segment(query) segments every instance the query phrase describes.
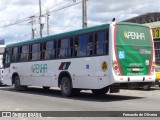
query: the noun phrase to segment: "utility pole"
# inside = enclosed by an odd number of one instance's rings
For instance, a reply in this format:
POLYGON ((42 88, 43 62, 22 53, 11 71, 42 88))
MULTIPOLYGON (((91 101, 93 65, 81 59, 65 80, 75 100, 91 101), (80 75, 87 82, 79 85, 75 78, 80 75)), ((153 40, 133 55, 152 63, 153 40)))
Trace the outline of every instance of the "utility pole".
POLYGON ((41 22, 42 13, 41 12, 41 0, 39 0, 39 9, 40 15, 39 19, 40 21, 40 36, 42 39, 42 34, 43 24, 41 22))
POLYGON ((47 19, 47 34, 49 37, 49 17, 50 15, 48 10, 46 11, 47 19))
POLYGON ((87 26, 87 2, 86 4, 87 0, 82 0, 82 28, 86 28, 87 26))
POLYGON ((32 16, 30 17, 31 21, 28 23, 31 23, 31 28, 32 36, 31 38, 33 41, 34 37, 34 27, 33 29, 34 17, 36 16, 32 16))

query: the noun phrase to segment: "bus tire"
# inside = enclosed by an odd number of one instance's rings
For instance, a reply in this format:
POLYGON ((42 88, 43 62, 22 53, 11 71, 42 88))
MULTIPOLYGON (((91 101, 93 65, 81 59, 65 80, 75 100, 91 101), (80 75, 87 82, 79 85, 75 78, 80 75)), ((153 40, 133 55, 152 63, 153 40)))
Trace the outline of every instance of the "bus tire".
POLYGON ((143 86, 142 87, 143 90, 150 90, 151 84, 149 84, 151 83, 147 84, 143 86))
POLYGON ((106 94, 109 90, 109 87, 104 87, 106 88, 98 89, 93 89, 91 90, 94 95, 102 95, 106 94))
POLYGON ((64 97, 68 97, 72 96, 73 92, 72 84, 70 79, 68 78, 70 77, 63 77, 61 81, 61 92, 64 97))
POLYGON ((27 86, 21 86, 19 76, 16 76, 14 80, 14 86, 16 91, 20 91, 28 89, 27 88, 27 86))

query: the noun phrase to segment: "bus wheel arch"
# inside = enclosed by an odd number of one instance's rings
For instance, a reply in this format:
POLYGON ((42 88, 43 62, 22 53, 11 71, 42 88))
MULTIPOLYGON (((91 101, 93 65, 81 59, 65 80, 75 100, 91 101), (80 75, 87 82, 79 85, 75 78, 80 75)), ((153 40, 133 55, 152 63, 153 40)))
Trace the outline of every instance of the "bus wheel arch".
POLYGON ((19 74, 17 73, 13 73, 12 78, 12 86, 15 82, 15 79, 17 75, 19 78, 19 74))
MULTIPOLYGON (((70 73, 67 71, 63 71, 61 72, 60 73, 58 77, 58 87, 60 87, 62 78, 64 77, 68 77, 70 80, 72 84, 72 79, 70 73)), ((73 85, 72 86, 73 88, 73 85)))
POLYGON ((72 81, 71 77, 69 73, 65 71, 64 71, 60 73, 58 81, 58 85, 61 89, 61 92, 64 97, 69 97, 73 95, 73 91, 74 91, 72 83, 72 81))
POLYGON ((27 86, 22 86, 20 82, 20 78, 18 73, 13 73, 12 78, 12 86, 14 84, 16 92, 17 91, 26 90, 27 88, 27 86))

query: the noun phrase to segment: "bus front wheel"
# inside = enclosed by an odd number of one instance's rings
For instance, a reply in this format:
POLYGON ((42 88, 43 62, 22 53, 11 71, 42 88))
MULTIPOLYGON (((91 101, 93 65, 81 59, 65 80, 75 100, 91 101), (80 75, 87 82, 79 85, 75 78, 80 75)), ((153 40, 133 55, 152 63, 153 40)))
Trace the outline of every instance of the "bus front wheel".
POLYGON ((109 87, 104 87, 106 88, 98 89, 93 89, 91 90, 94 95, 101 95, 105 94, 109 91, 109 87))
POLYGON ((19 76, 17 76, 15 77, 14 86, 16 91, 26 90, 27 88, 27 86, 21 86, 19 76))
POLYGON ((63 77, 61 81, 61 92, 64 97, 68 97, 72 96, 73 90, 71 80, 67 77, 63 77))

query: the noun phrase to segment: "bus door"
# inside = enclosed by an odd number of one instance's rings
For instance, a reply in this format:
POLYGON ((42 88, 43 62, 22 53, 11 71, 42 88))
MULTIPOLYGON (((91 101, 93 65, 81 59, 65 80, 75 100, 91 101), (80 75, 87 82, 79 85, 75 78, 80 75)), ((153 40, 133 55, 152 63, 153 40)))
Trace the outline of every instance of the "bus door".
POLYGON ((10 68, 11 58, 11 52, 12 54, 11 49, 6 49, 4 53, 3 62, 4 72, 3 70, 4 82, 3 80, 4 84, 11 85, 12 83, 11 84, 12 81, 10 79, 10 74, 9 76, 10 72, 10 68))
POLYGON ((9 68, 10 67, 11 59, 11 49, 6 49, 4 53, 3 62, 4 68, 9 68))

